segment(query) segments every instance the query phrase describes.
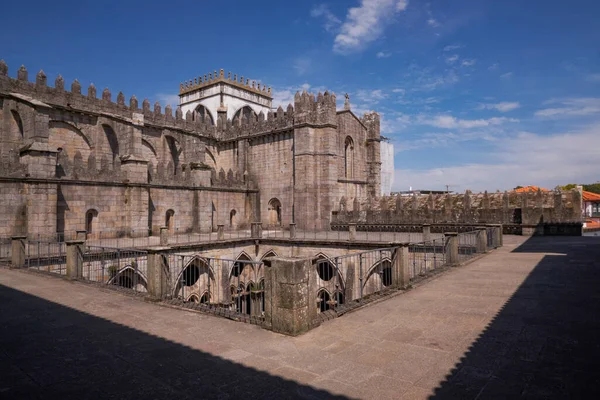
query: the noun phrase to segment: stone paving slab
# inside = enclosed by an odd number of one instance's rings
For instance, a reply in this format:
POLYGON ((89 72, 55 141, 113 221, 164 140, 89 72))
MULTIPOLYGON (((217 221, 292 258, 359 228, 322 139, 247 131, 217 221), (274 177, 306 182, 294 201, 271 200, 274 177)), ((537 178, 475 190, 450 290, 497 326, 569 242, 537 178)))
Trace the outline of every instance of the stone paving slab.
POLYGON ((251 325, 164 307, 86 285, 0 268, 0 398, 62 399, 77 398, 159 399, 238 398, 336 398, 393 399, 453 398, 476 399, 499 398, 600 398, 596 363, 600 355, 600 271, 600 238, 528 238, 505 236, 505 247, 469 264, 444 273, 416 289, 327 322, 307 334, 292 339, 251 325))

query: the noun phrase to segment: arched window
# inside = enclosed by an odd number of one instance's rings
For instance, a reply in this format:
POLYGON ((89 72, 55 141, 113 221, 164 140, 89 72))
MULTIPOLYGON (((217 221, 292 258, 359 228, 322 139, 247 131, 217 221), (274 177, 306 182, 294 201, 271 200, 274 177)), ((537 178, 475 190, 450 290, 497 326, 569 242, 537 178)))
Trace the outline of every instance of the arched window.
POLYGON ((212 116, 208 109, 202 105, 199 105, 196 109, 194 114, 195 118, 199 118, 202 123, 210 122, 211 125, 214 125, 214 121, 212 116))
POLYGON ((237 226, 237 213, 235 209, 234 209, 230 211, 230 222, 229 226, 233 228, 237 226))
POLYGON ((174 212, 172 209, 168 209, 170 210, 167 210, 165 218, 165 225, 168 229, 168 231, 172 233, 174 230, 174 212))
POLYGON ((348 179, 352 179, 354 176, 353 172, 354 170, 354 144, 352 139, 349 135, 345 140, 344 151, 344 176, 348 179))
POLYGON ((94 227, 98 214, 97 210, 93 209, 91 209, 86 212, 85 219, 85 228, 88 234, 92 234, 94 232, 95 226, 94 227))
POLYGON ((329 294, 325 289, 321 289, 318 293, 318 311, 320 312, 324 312, 330 309, 330 307, 331 299, 329 294))
POLYGON ((275 225, 280 226, 282 222, 281 213, 281 205, 280 201, 276 198, 272 198, 269 202, 268 205, 268 209, 269 225, 275 225))
POLYGON ((117 136, 111 126, 104 124, 102 125, 105 135, 107 148, 102 150, 110 153, 112 163, 119 155, 119 146, 117 136))
POLYGON ((238 124, 242 121, 239 120, 244 117, 249 121, 253 120, 256 121, 256 115, 254 111, 248 106, 245 106, 241 108, 234 114, 234 116, 232 120, 234 124, 238 124))

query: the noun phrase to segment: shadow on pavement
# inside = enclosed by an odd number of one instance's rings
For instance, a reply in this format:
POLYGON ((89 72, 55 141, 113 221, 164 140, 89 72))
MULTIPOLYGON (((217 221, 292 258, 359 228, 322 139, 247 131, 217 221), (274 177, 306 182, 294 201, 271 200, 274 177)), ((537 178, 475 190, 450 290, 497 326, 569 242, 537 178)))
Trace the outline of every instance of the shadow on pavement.
POLYGON ((295 398, 318 399, 343 398, 260 371, 97 317, 0 285, 0 398, 21 399, 180 399, 225 399, 244 398, 278 399, 295 398))
POLYGON ((600 398, 600 376, 597 365, 600 358, 600 238, 588 237, 532 237, 513 251, 521 253, 547 253, 504 306, 455 367, 435 391, 431 399, 482 399, 545 398, 568 399, 600 398))

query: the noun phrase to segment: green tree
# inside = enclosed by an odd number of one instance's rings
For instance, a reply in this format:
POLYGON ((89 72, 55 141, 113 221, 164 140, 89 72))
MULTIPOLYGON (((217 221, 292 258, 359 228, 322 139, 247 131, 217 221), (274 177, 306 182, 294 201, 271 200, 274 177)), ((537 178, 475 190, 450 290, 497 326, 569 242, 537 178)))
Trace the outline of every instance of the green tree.
POLYGON ((521 185, 517 186, 512 190, 517 190, 518 189, 523 188, 523 186, 519 186, 521 185))
POLYGON ((562 186, 559 186, 560 189, 565 191, 569 190, 576 189, 577 185, 577 184, 576 184, 573 183, 562 186))
POLYGON ((592 184, 585 184, 581 186, 583 186, 583 190, 595 193, 600 194, 600 183, 596 183, 592 184))

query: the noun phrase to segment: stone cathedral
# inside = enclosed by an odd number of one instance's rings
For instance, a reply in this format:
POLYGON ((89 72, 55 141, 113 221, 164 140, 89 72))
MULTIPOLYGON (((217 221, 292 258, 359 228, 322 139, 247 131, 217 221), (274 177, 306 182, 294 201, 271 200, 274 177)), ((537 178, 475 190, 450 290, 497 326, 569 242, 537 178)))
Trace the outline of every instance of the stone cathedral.
POLYGON ((107 88, 99 92, 92 84, 84 92, 77 79, 67 85, 60 75, 50 86, 42 70, 31 83, 27 69, 22 66, 11 75, 5 62, 0 60, 0 200, 3 205, 0 212, 0 237, 22 234, 50 234, 86 230, 91 234, 102 232, 117 235, 157 235, 162 225, 181 233, 215 231, 218 224, 232 230, 247 229, 252 222, 262 222, 263 227, 296 225, 297 229, 329 230, 333 212, 342 207, 350 212, 380 195, 381 182, 380 119, 375 111, 359 117, 352 112, 347 98, 343 110, 337 111, 335 93, 296 93, 293 104, 273 110, 271 88, 220 70, 187 81, 179 87, 180 104, 174 109, 144 100, 140 104, 134 95, 127 102, 122 91, 115 96, 107 88))

